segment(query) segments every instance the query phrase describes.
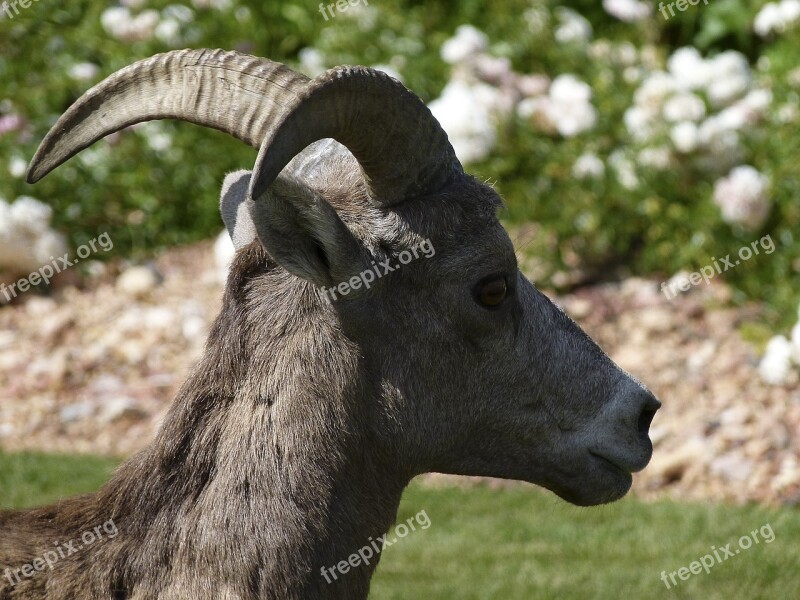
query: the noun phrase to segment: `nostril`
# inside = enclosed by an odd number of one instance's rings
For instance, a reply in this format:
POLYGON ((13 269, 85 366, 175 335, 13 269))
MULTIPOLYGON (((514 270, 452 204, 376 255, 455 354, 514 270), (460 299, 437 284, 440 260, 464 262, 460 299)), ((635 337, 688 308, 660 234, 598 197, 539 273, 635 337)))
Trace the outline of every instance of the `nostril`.
POLYGON ((644 408, 639 416, 637 425, 639 433, 643 435, 647 435, 649 431, 649 428, 655 415, 657 409, 644 408))

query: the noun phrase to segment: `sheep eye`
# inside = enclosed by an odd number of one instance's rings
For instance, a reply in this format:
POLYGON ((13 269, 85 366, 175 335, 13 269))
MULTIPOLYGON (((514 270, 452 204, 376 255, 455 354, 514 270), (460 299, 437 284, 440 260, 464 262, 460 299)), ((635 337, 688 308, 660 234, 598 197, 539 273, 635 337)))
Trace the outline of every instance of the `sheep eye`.
POLYGON ((494 308, 499 306, 506 297, 508 289, 505 278, 501 276, 497 276, 479 283, 476 292, 476 301, 485 308, 494 308))

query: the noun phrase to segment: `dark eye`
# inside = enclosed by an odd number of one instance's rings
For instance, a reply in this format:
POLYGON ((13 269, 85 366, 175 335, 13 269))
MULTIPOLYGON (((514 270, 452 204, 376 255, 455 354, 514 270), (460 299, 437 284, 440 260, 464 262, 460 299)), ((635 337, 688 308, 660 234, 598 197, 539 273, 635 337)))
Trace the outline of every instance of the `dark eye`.
POLYGON ((477 302, 484 307, 489 308, 494 308, 500 305, 506 297, 508 289, 504 276, 495 276, 478 284, 475 295, 477 302))

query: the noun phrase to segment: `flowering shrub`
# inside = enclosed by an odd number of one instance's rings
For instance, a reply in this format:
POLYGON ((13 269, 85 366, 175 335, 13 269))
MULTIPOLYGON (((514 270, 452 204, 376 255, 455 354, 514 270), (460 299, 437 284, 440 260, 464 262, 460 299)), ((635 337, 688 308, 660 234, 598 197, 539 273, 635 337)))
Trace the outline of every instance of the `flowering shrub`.
POLYGON ((774 308, 773 324, 791 325, 800 289, 800 175, 798 126, 800 83, 796 49, 800 40, 800 0, 781 0, 754 6, 741 0, 700 3, 667 19, 650 3, 633 0, 574 0, 564 5, 545 0, 509 0, 466 2, 391 0, 357 4, 334 19, 324 20, 313 3, 242 0, 121 0, 115 5, 89 0, 61 3, 42 1, 10 18, 0 10, 0 196, 11 199, 32 194, 52 205, 54 225, 76 246, 107 230, 119 251, 140 253, 213 235, 220 227, 215 201, 224 172, 254 163, 255 152, 219 133, 167 121, 132 127, 83 152, 33 189, 23 183, 25 165, 48 128, 67 106, 102 77, 140 58, 181 47, 221 47, 273 58, 313 75, 337 64, 367 64, 391 73, 423 97, 450 135, 459 158, 478 176, 494 181, 507 200, 508 222, 536 221, 539 233, 529 249, 544 260, 540 279, 558 285, 565 266, 587 278, 606 277, 622 269, 662 277, 696 269, 727 248, 743 246, 769 233, 778 249, 766 259, 749 261, 726 275, 736 290, 735 299, 760 298, 774 308))
POLYGON ((798 321, 792 329, 790 339, 782 335, 775 335, 767 344, 765 353, 759 365, 759 373, 765 381, 774 385, 783 385, 789 381, 793 367, 800 369, 800 309, 798 309, 798 321))

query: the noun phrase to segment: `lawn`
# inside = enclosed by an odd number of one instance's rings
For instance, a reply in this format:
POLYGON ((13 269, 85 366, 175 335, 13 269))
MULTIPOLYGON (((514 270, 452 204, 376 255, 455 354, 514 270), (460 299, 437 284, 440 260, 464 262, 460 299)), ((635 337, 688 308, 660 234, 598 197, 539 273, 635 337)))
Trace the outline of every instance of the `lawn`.
MULTIPOLYGON (((701 505, 663 501, 648 503, 632 498, 608 506, 588 509, 576 508, 530 486, 497 490, 484 487, 469 489, 427 487, 414 483, 405 494, 397 521, 405 521, 424 510, 429 522, 386 549, 373 583, 371 598, 381 600, 414 598, 443 599, 654 598, 694 598, 795 599, 800 592, 800 509, 774 510, 754 506, 738 507, 714 504, 701 505), (721 559, 727 544, 732 555, 711 566, 708 574, 701 572, 667 588, 660 578, 662 571, 673 572, 716 550, 721 559), (758 542, 747 549, 740 548, 739 539, 759 529, 758 542)), ((20 507, 54 501, 64 496, 98 488, 116 464, 112 459, 0 453, 0 507, 20 507)))

